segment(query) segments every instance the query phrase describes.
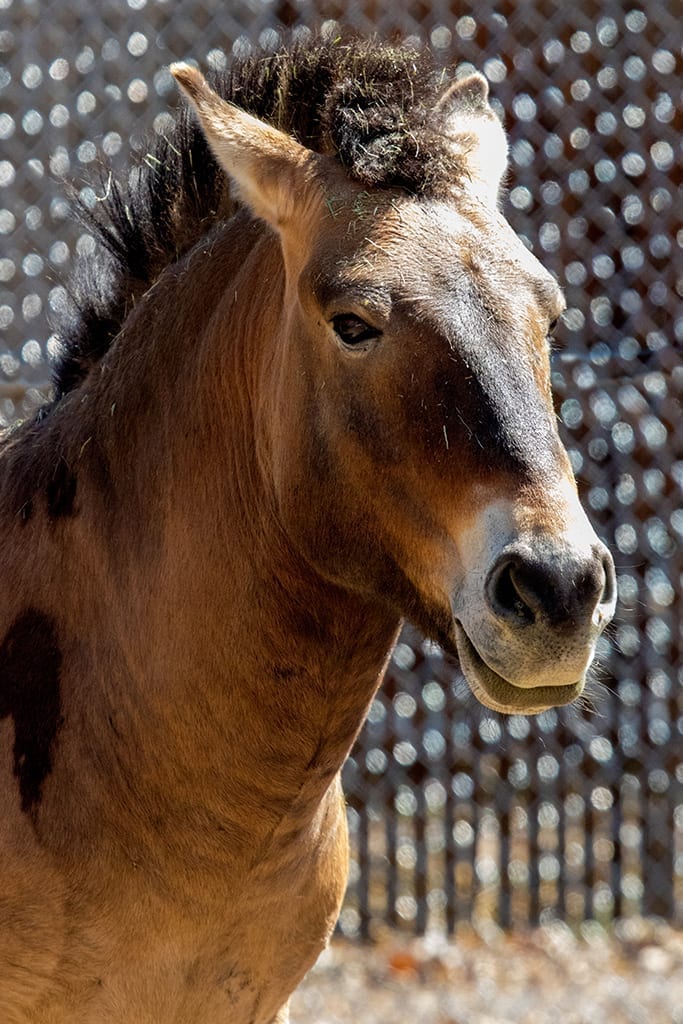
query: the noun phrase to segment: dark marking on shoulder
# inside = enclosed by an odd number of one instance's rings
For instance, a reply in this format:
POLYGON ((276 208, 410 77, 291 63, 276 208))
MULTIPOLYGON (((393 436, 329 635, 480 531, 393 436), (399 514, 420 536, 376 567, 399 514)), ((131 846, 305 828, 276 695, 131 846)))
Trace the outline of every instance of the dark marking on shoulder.
POLYGON ((0 647, 0 718, 12 717, 14 725, 14 773, 19 785, 22 811, 32 813, 40 802, 44 781, 51 771, 56 737, 63 720, 61 713, 60 675, 62 659, 54 621, 42 612, 29 608, 17 618, 6 635, 0 647))
POLYGON ((46 487, 47 510, 50 521, 74 515, 74 505, 77 487, 77 477, 70 469, 65 460, 61 457, 46 487))

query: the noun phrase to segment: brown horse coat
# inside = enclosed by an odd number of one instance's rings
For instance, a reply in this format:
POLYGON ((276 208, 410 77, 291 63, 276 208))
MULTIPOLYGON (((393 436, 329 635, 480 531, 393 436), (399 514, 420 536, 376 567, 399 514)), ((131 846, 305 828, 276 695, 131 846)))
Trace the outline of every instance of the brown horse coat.
MULTIPOLYGON (((9 435, 0 451, 0 1018, 3 1024, 263 1024, 286 1021, 289 996, 327 941, 337 916, 346 881, 347 835, 339 773, 375 692, 402 617, 407 616, 457 657, 478 699, 493 709, 525 713, 568 702, 578 695, 614 600, 612 565, 579 506, 568 458, 557 436, 549 386, 547 333, 563 307, 558 287, 506 225, 496 205, 507 146, 479 75, 443 87, 417 111, 388 103, 412 58, 392 78, 385 69, 370 113, 348 105, 349 82, 338 84, 333 115, 348 125, 321 144, 221 100, 192 68, 179 64, 173 72, 196 110, 214 159, 195 132, 192 152, 207 162, 141 200, 154 223, 144 231, 134 207, 121 200, 101 234, 112 252, 132 261, 138 240, 145 270, 111 276, 118 290, 103 313, 84 305, 53 407, 9 435), (210 180, 215 200, 211 215, 191 213, 202 199, 186 183, 210 180)), ((374 48, 360 46, 353 60, 369 62, 374 48)))

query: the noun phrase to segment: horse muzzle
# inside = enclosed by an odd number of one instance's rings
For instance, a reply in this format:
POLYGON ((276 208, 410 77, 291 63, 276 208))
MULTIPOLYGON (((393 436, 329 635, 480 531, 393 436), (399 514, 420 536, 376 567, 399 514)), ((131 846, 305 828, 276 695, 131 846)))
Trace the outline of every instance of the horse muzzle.
POLYGON ((466 565, 465 580, 453 599, 455 641, 461 667, 474 695, 487 707, 501 712, 530 714, 570 703, 582 692, 598 638, 613 617, 616 601, 616 582, 612 557, 585 520, 580 535, 558 535, 539 530, 509 538, 502 544, 489 544, 484 566, 466 565))

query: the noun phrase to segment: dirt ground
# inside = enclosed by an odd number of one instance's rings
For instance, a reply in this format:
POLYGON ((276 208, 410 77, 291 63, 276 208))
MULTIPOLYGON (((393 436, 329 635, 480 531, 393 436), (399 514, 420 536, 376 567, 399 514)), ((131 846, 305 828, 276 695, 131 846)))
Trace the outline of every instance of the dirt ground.
POLYGON ((325 952, 293 998, 291 1024, 683 1024, 683 932, 661 923, 632 920, 619 923, 610 935, 597 925, 587 924, 577 934, 558 922, 524 934, 505 935, 493 926, 483 932, 462 931, 454 942, 437 935, 411 941, 388 934, 370 946, 338 940, 325 952))

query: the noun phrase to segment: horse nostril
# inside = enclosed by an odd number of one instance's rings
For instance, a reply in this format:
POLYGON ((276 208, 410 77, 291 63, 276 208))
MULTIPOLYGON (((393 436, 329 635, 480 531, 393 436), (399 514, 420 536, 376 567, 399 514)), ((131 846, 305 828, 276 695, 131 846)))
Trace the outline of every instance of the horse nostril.
POLYGON ((554 627, 575 626, 597 615, 600 622, 606 623, 611 616, 616 591, 615 572, 611 556, 605 549, 596 547, 587 557, 578 556, 570 551, 537 552, 531 553, 514 549, 505 551, 490 571, 486 584, 486 599, 493 614, 514 626, 522 626, 542 620, 554 627))
POLYGON ((534 622, 535 615, 528 597, 523 593, 524 587, 516 573, 520 567, 517 558, 507 558, 496 566, 490 574, 487 584, 487 594, 489 602, 493 610, 499 617, 511 619, 518 624, 534 622))
POLYGON ((609 552, 605 551, 602 557, 602 568, 604 575, 604 583, 599 602, 600 605, 611 605, 615 602, 616 596, 616 574, 613 559, 609 552))

